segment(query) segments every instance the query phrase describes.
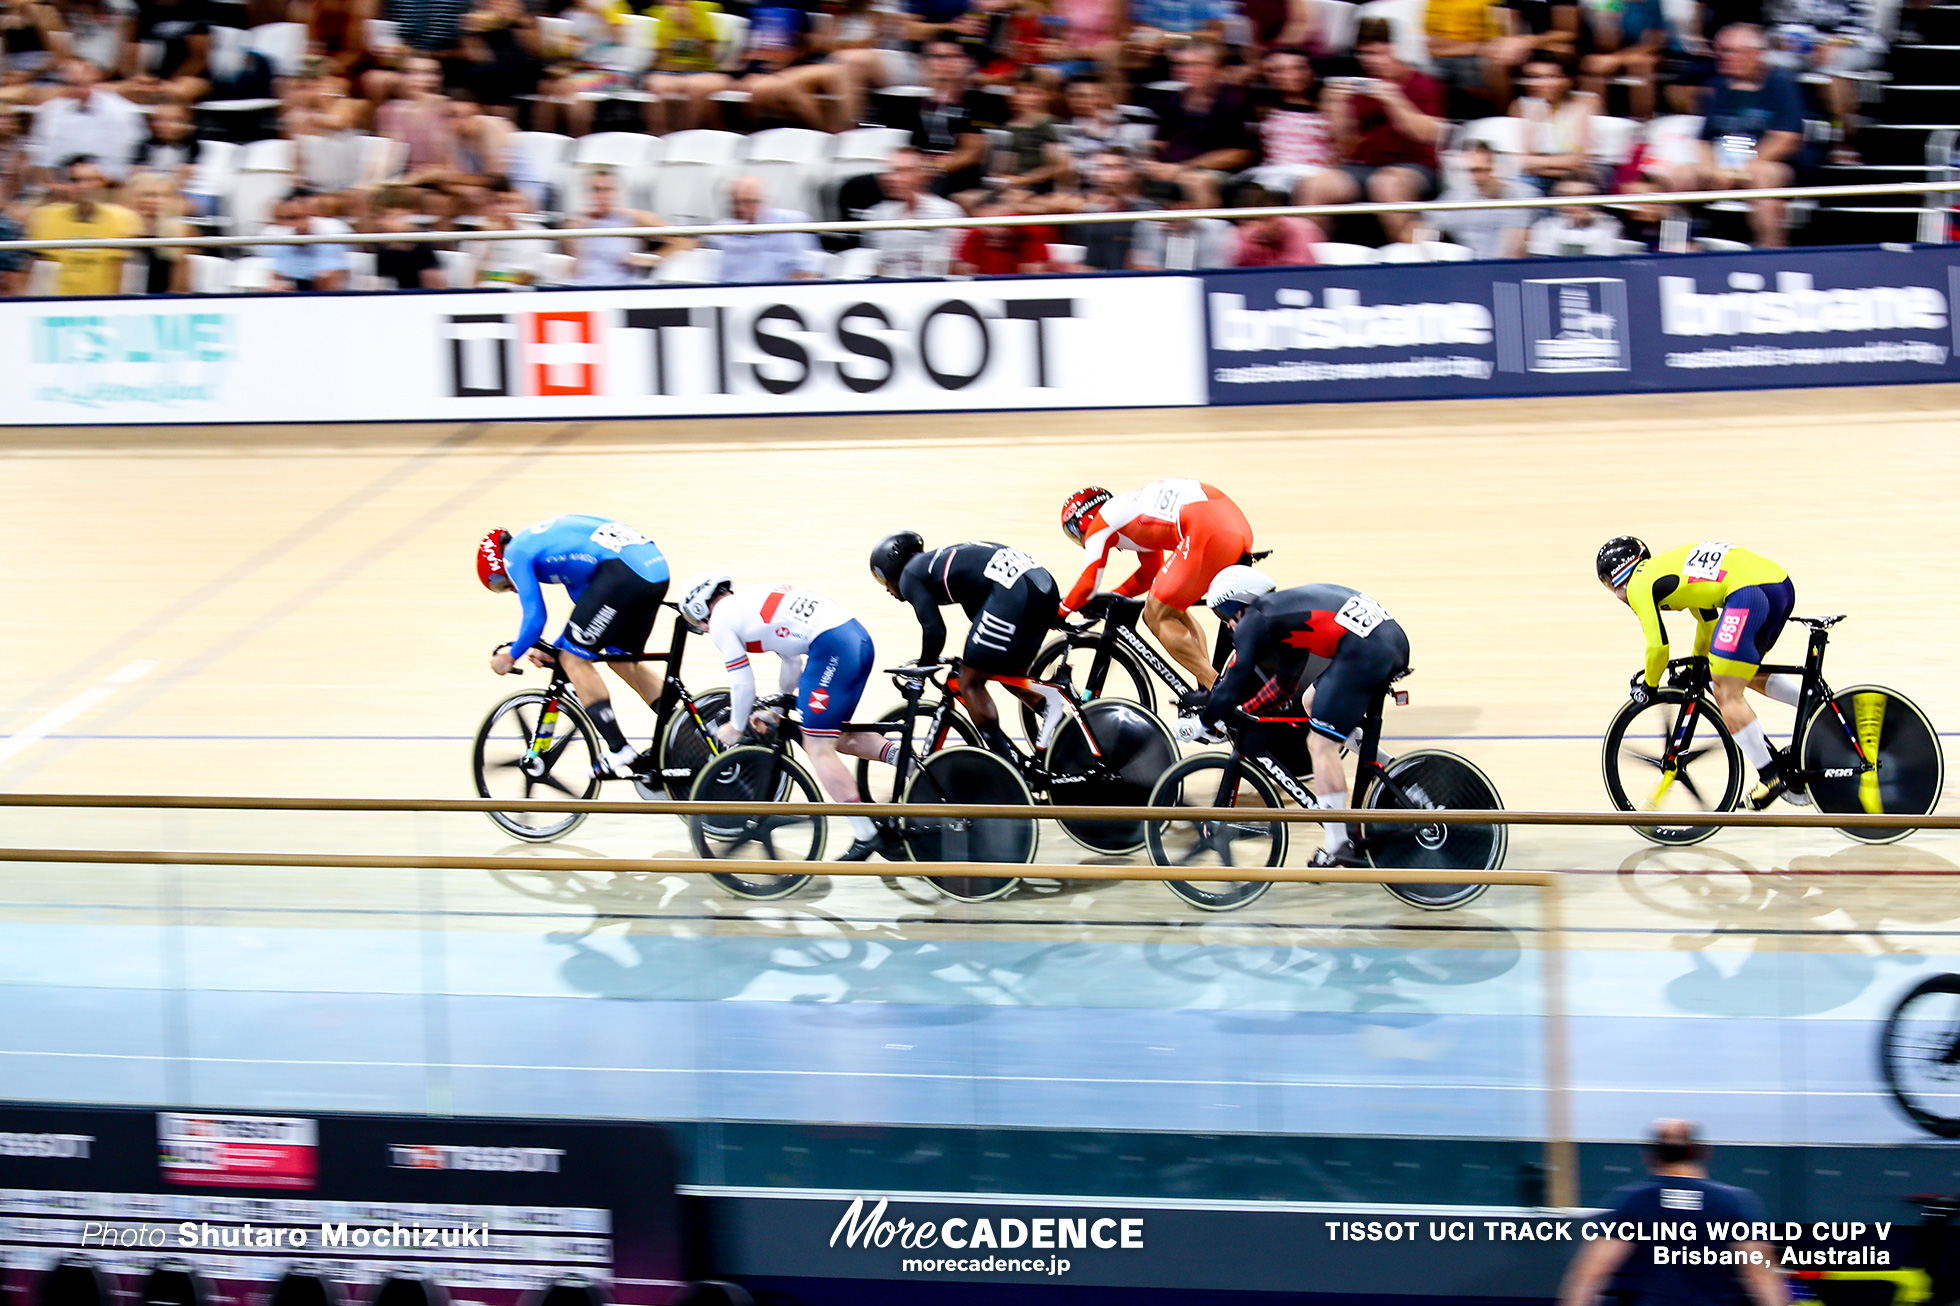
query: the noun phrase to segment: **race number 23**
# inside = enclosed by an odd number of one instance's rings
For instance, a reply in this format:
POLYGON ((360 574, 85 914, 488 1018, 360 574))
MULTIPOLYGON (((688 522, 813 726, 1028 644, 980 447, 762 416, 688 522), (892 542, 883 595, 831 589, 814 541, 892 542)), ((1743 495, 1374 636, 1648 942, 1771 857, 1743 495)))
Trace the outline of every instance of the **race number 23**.
POLYGON ((1691 549, 1683 565, 1683 578, 1689 582, 1719 581, 1726 574, 1722 565, 1727 553, 1735 546, 1719 542, 1703 542, 1691 549))
POLYGON ((983 573, 986 578, 1004 587, 1011 586, 1023 575, 1038 565, 1032 557, 1017 549, 1003 548, 996 550, 986 565, 983 573))
POLYGON ((1357 593, 1350 598, 1335 615, 1336 623, 1358 636, 1366 637, 1390 616, 1380 604, 1365 594, 1357 593))

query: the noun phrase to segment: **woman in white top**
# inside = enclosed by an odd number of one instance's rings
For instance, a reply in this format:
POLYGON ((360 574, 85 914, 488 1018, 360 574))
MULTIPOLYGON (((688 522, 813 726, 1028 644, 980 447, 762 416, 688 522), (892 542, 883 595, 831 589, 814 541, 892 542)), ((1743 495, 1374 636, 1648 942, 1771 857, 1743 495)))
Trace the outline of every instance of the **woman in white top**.
POLYGON ((1600 112, 1599 98, 1591 93, 1575 91, 1572 78, 1560 60, 1540 55, 1525 62, 1522 80, 1529 94, 1518 99, 1512 106, 1511 115, 1522 118, 1525 124, 1525 151, 1519 167, 1520 179, 1547 194, 1557 182, 1571 180, 1592 182, 1596 179, 1592 160, 1593 120, 1600 112))

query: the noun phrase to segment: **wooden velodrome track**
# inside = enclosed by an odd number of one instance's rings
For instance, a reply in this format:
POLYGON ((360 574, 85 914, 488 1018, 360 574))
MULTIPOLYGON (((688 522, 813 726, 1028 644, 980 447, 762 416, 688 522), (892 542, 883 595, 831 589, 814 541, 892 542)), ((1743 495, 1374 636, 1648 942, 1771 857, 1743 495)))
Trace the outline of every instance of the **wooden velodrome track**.
MULTIPOLYGON (((467 738, 495 700, 540 680, 496 681, 484 661, 515 628, 517 604, 476 587, 469 558, 480 533, 574 510, 623 518, 658 539, 678 575, 718 565, 742 582, 791 578, 830 594, 866 621, 886 666, 917 653, 916 627, 864 574, 867 548, 890 529, 1016 543, 1068 582, 1082 563, 1055 524, 1060 499, 1086 482, 1122 489, 1162 475, 1201 477, 1243 505, 1282 585, 1325 579, 1365 588, 1405 624, 1415 650, 1410 707, 1389 710, 1390 741, 1445 741, 1486 768, 1512 808, 1603 808, 1598 738, 1641 652, 1636 622, 1594 584, 1592 554, 1607 535, 1637 532, 1659 549, 1700 537, 1742 542, 1789 567, 1802 613, 1846 612, 1826 668, 1836 685, 1875 680, 1913 696, 1942 730, 1960 730, 1956 569, 1960 386, 1276 408, 694 421, 0 431, 0 536, 10 563, 0 583, 17 665, 0 699, 0 787, 12 791, 452 797, 468 795, 467 738)), ((1569 925, 1600 965, 1578 968, 1575 1013, 1653 1019, 1839 1017, 1854 1044, 1918 968, 1938 965, 1959 918, 1960 836, 1930 833, 1874 850, 1827 831, 1725 834, 1695 850, 1660 853, 1629 832, 1519 830, 1510 865, 1592 871, 1571 898, 1569 925)), ((992 905, 946 904, 918 881, 837 880, 765 909, 732 902, 697 877, 612 877, 599 866, 589 876, 456 873, 441 877, 450 932, 512 935, 564 962, 558 983, 597 996, 655 996, 618 977, 652 966, 649 938, 877 938, 893 946, 987 937, 1025 942, 1429 949, 1444 961, 1531 948, 1539 917, 1532 889, 1500 889, 1451 917, 1426 918, 1369 886, 1279 886, 1251 911, 1203 921, 1156 885, 1038 884, 992 905)), ((0 811, 0 843, 470 853, 523 852, 481 818, 39 812, 0 811)), ((385 873, 209 871, 184 882, 202 924, 262 929, 266 912, 306 912, 308 930, 384 931, 428 904, 385 873)), ((0 982, 33 987, 74 978, 73 939, 33 933, 111 909, 141 921, 154 907, 148 871, 0 867, 0 922, 28 931, 0 982)), ((1723 1069, 1683 1108, 1729 1124, 1726 1136, 1894 1138, 1905 1128, 1871 1100, 1862 1068, 1839 1090, 1792 1082, 1757 1091, 1825 1095, 1773 1122, 1722 1107, 1723 1069)), ((687 848, 673 818, 602 817, 546 852, 641 856, 687 848)), ((1581 1134, 1624 1137, 1658 1105, 1632 1074, 1608 1070, 1580 1110, 1581 1134)), ((869 998, 831 966, 821 982, 749 976, 698 996, 869 998)), ((1228 1005, 1268 1001, 1215 976, 1194 983, 1228 1005)), ((1510 1108, 1485 1122, 1435 1127, 1530 1132, 1510 1108)), ((1080 851, 1050 826, 1041 860, 1074 860, 1080 851)), ((1521 1016, 1537 1009, 1528 984, 1497 1007, 1521 1016)), ((21 1092, 68 1093, 61 1069, 21 1092)), ((698 643, 692 683, 720 682, 698 643)), ((887 1001, 989 1001, 921 991, 887 1001)), ((863 715, 896 699, 875 679, 863 715)), ((1318 832, 1297 826, 1295 861, 1318 832)), ((1051 1102, 1018 1124, 1056 1120, 1051 1102)))

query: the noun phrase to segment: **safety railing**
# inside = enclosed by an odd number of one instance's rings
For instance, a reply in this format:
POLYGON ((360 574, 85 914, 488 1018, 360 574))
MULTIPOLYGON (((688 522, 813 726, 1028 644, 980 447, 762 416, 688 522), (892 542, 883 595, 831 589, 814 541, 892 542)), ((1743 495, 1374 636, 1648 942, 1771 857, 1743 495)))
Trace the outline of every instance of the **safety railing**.
POLYGON ((172 247, 212 248, 318 244, 437 243, 507 240, 568 240, 586 238, 634 238, 654 240, 808 232, 818 234, 858 234, 883 231, 1035 226, 1047 227, 1211 219, 1234 220, 1270 217, 1334 217, 1352 215, 1585 207, 1620 208, 1779 199, 1824 199, 1869 196, 1925 196, 1929 208, 1938 208, 1940 198, 1960 191, 1960 180, 1827 186, 1739 189, 1458 201, 1366 202, 1341 205, 1296 205, 1227 209, 1126 210, 1110 212, 752 224, 707 223, 636 227, 254 235, 189 234, 169 237, 0 240, 0 251, 172 247))

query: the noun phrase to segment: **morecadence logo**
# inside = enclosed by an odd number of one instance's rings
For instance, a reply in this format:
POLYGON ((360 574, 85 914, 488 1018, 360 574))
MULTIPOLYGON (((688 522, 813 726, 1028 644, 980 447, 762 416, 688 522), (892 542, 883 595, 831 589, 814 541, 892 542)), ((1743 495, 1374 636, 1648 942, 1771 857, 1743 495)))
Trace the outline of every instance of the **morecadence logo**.
POLYGON ((1030 1273, 1057 1276, 1069 1273, 1070 1260, 1054 1255, 1002 1256, 1000 1252, 1139 1251, 1145 1248, 1145 1221, 1142 1217, 1086 1214, 1081 1216, 1019 1215, 979 1216, 955 1215, 931 1219, 906 1217, 893 1210, 889 1199, 877 1199, 874 1206, 858 1196, 846 1208, 828 1240, 831 1248, 896 1249, 909 1252, 937 1251, 940 1255, 903 1257, 899 1267, 902 1273, 1030 1273))

